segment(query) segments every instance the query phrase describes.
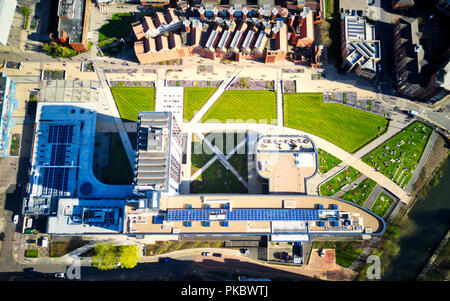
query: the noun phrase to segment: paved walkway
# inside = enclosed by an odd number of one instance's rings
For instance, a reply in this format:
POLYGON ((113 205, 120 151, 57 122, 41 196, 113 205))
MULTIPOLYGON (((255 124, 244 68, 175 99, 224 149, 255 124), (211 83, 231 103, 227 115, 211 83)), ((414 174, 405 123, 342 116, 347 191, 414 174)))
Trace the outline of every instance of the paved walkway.
POLYGON ((417 120, 413 119, 408 120, 406 116, 396 112, 392 112, 391 115, 392 120, 391 120, 388 128, 386 132, 382 135, 371 142, 353 154, 357 157, 361 158, 368 153, 379 146, 392 137, 401 131, 413 122, 417 120))
POLYGON ((380 194, 383 190, 383 189, 378 183, 374 188, 364 204, 363 207, 369 210, 370 210, 380 194))
POLYGON ((339 198, 343 195, 348 191, 351 190, 356 187, 363 181, 367 178, 365 175, 359 176, 356 180, 351 183, 347 184, 344 188, 339 191, 334 195, 332 196, 335 197, 339 198))
POLYGON ((410 193, 422 170, 425 164, 428 160, 429 155, 430 155, 434 145, 438 136, 436 130, 434 130, 431 135, 422 156, 414 173, 411 179, 408 184, 407 186, 406 184, 405 191, 408 193, 410 193))
MULTIPOLYGON (((380 173, 375 171, 375 169, 365 163, 360 159, 351 154, 330 142, 322 138, 303 131, 285 127, 280 128, 277 126, 262 124, 238 123, 199 123, 195 124, 191 123, 184 123, 184 130, 187 132, 224 131, 250 131, 268 135, 305 135, 310 137, 314 142, 316 146, 332 154, 336 157, 343 161, 344 164, 351 166, 372 179, 390 191, 399 198, 402 202, 406 203, 410 202, 410 198, 398 185, 388 178, 380 173)), ((308 183, 308 194, 317 195, 317 188, 308 183)))
POLYGON ((217 159, 228 169, 233 173, 244 186, 248 189, 248 184, 245 180, 235 169, 227 160, 241 147, 248 141, 248 136, 244 139, 226 156, 214 145, 212 145, 210 141, 204 137, 202 132, 196 133, 199 137, 216 155, 209 161, 198 171, 191 177, 191 181, 193 181, 217 159))
POLYGON ((118 110, 113 96, 108 82, 105 75, 103 68, 95 68, 102 90, 108 105, 110 114, 114 120, 115 125, 122 141, 125 150, 131 167, 135 166, 134 165, 135 159, 135 152, 132 147, 129 138, 128 134, 124 126, 122 119, 118 110))
MULTIPOLYGON (((417 278, 417 280, 423 280, 423 279, 431 268, 433 267, 434 263, 439 256, 442 250, 443 250, 447 243, 450 238, 450 231, 448 231, 444 238, 442 240, 438 247, 430 258, 429 260, 417 278)), ((447 272, 447 279, 449 275, 448 269, 447 272)))
POLYGON ((277 95, 277 125, 281 128, 284 124, 283 105, 283 81, 281 80, 281 76, 282 70, 280 69, 277 73, 277 79, 275 83, 277 95))
POLYGON ((209 99, 202 107, 194 116, 191 121, 191 123, 194 123, 201 122, 202 118, 212 106, 220 97, 234 80, 235 80, 236 76, 241 72, 241 69, 236 69, 238 70, 234 71, 230 77, 222 82, 214 93, 209 99))

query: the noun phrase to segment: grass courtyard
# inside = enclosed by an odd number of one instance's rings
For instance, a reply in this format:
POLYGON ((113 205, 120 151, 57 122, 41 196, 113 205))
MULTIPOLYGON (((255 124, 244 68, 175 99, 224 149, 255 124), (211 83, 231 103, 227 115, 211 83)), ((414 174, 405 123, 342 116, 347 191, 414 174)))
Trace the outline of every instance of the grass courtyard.
POLYGON ((323 103, 323 98, 321 93, 296 93, 294 94, 284 94, 284 124, 285 126, 297 129, 319 136, 335 144, 348 152, 354 152, 385 132, 387 128, 388 122, 386 118, 360 110, 340 104, 336 104, 332 103, 328 104, 323 103))
POLYGON ((214 93, 216 90, 216 88, 193 88, 189 87, 184 89, 184 120, 190 121, 194 116, 196 112, 200 110, 200 109, 214 93))
POLYGON ((155 107, 155 87, 111 87, 111 90, 121 117, 127 121, 137 121, 138 112, 149 111, 154 111, 155 107))
POLYGON ((355 188, 346 192, 345 192, 343 196, 341 196, 341 199, 352 202, 360 206, 363 206, 369 196, 375 187, 376 186, 376 182, 369 178, 366 178, 355 188))
POLYGON ((408 184, 419 162, 423 152, 426 146, 432 131, 431 127, 420 122, 416 121, 377 148, 362 158, 362 161, 373 167, 403 188, 408 184))
POLYGON ((320 190, 321 195, 327 196, 331 196, 335 194, 339 191, 346 185, 351 183, 357 179, 361 174, 360 172, 350 166, 343 171, 338 174, 323 184, 321 185, 320 190))
MULTIPOLYGON (((246 193, 247 189, 244 186, 231 171, 226 169, 220 161, 216 160, 213 164, 203 171, 201 175, 196 180, 191 182, 191 193, 246 193)), ((194 134, 193 136, 191 160, 191 176, 200 169, 210 160, 215 156, 210 148, 194 134)), ((205 135, 205 139, 209 140, 211 144, 219 148, 225 155, 230 153, 233 148, 245 138, 245 134, 241 133, 210 133, 205 135)), ((247 152, 245 144, 227 160, 246 181, 248 179, 247 152)))
POLYGON ((394 200, 383 193, 381 193, 371 209, 374 213, 381 217, 385 217, 384 216, 391 206, 394 201, 394 200))
POLYGON ((252 121, 258 123, 262 120, 261 123, 271 124, 273 120, 277 120, 277 111, 276 92, 265 90, 226 90, 223 94, 203 117, 202 122, 207 122, 212 119, 222 122, 226 122, 228 118, 234 122, 243 122, 252 121))
POLYGON ((323 174, 327 172, 342 162, 342 161, 325 151, 321 149, 318 149, 319 170, 323 174))

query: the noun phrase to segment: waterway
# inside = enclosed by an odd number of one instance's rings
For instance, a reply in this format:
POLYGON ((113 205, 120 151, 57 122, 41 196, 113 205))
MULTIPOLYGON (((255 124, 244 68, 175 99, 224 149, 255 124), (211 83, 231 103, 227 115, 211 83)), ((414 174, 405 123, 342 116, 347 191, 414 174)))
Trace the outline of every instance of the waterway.
POLYGON ((382 278, 385 280, 415 280, 443 238, 446 234, 450 227, 450 164, 447 165, 438 185, 430 190, 426 198, 417 201, 408 214, 409 218, 416 226, 412 232, 400 239, 400 249, 399 256, 392 261, 390 268, 382 278))

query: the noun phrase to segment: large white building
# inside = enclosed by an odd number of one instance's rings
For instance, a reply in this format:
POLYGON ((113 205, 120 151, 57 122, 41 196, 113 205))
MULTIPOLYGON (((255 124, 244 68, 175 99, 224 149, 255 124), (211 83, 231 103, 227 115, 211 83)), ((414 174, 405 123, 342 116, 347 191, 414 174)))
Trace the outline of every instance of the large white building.
POLYGON ((6 46, 9 37, 10 29, 11 28, 14 16, 15 9, 17 4, 17 0, 0 0, 0 43, 6 46))

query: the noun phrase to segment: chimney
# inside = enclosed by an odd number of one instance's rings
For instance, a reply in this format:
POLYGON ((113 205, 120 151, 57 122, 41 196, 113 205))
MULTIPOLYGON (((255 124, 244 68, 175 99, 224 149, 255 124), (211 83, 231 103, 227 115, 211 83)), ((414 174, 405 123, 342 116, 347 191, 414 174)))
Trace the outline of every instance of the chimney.
POLYGON ((288 24, 291 28, 295 19, 295 15, 292 15, 288 20, 288 24))
POLYGON ((276 39, 277 36, 279 31, 279 29, 276 25, 276 27, 273 27, 272 30, 271 39, 276 39))
POLYGON ((183 20, 183 23, 185 27, 185 30, 188 34, 190 31, 190 22, 189 20, 185 20, 184 22, 183 20))
POLYGON ((230 21, 233 21, 234 17, 234 13, 235 11, 233 7, 230 7, 228 11, 229 11, 229 17, 230 21))
POLYGON ((242 10, 243 16, 243 21, 246 22, 247 18, 248 10, 245 6, 242 10))
POLYGON ((258 10, 259 12, 259 17, 258 15, 259 20, 262 20, 263 16, 263 8, 262 7, 258 10))
POLYGON ((214 7, 213 10, 214 15, 214 19, 216 19, 218 16, 218 11, 217 7, 214 7))
POLYGON ((202 7, 200 7, 198 11, 199 11, 200 15, 200 19, 202 19, 203 21, 204 17, 205 9, 202 7))
POLYGON ((276 17, 278 13, 278 10, 275 8, 273 8, 272 11, 272 21, 275 21, 276 17))

